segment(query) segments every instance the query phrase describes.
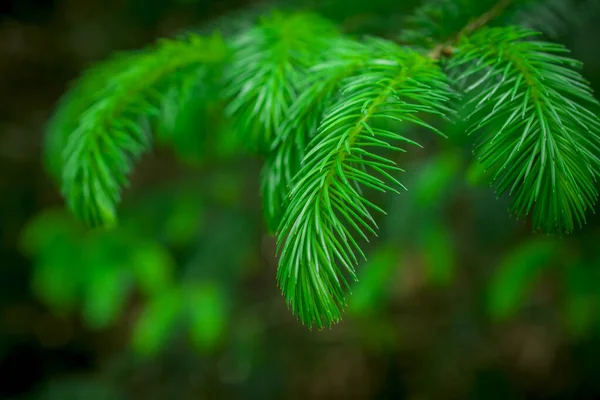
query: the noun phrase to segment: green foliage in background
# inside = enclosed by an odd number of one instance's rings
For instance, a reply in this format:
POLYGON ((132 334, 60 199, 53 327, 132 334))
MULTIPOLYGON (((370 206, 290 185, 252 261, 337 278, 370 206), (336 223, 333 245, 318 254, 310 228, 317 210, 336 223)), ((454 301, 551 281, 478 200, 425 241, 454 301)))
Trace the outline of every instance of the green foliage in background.
MULTIPOLYGON (((122 55, 94 67, 80 78, 59 107, 48 129, 47 160, 73 213, 92 226, 114 226, 117 220, 116 208, 135 161, 151 148, 152 132, 188 160, 202 160, 216 148, 230 155, 242 151, 266 158, 261 176, 263 208, 268 227, 277 235, 279 260, 277 279, 289 307, 306 325, 323 328, 339 321, 346 304, 346 292, 357 277, 355 268, 366 255, 364 243, 377 234, 379 214, 386 212, 375 198, 386 192, 398 192, 411 187, 398 181, 409 154, 438 137, 451 136, 451 124, 464 125, 475 140, 475 159, 482 171, 468 174, 473 182, 485 176, 499 194, 509 193, 509 210, 518 217, 532 216, 533 229, 567 234, 584 224, 597 199, 596 179, 600 170, 598 103, 580 72, 580 63, 568 57, 566 48, 543 39, 540 32, 514 24, 518 9, 532 7, 533 1, 511 2, 436 1, 419 8, 403 33, 397 32, 401 44, 388 39, 345 35, 333 23, 309 13, 272 13, 226 38, 189 35, 164 41, 144 51, 122 55), (206 138, 204 131, 209 125, 217 140, 206 138)), ((175 323, 173 315, 182 311, 181 303, 194 302, 190 320, 200 346, 217 339, 222 325, 223 292, 207 282, 181 294, 170 293, 152 300, 140 324, 164 326, 175 323)), ((100 254, 94 280, 68 283, 85 298, 86 315, 98 326, 111 320, 128 286, 117 266, 127 261, 100 254), (97 298, 108 291, 114 294, 110 300, 97 298)), ((521 282, 532 280, 547 257, 543 247, 532 247, 508 260, 492 292, 490 307, 495 316, 507 315, 525 290, 521 282)), ((427 279, 439 287, 450 283, 456 267, 451 236, 442 220, 418 230, 415 240, 425 251, 424 263, 427 279)), ((465 174, 460 149, 445 154, 421 179, 412 196, 424 204, 431 204, 453 186, 458 173, 465 174)), ((157 252, 154 256, 136 254, 132 266, 144 259, 156 268, 167 259, 149 244, 116 240, 118 233, 101 232, 96 234, 100 239, 132 247, 115 253, 157 252)), ((54 288, 40 289, 55 304, 68 304, 75 298, 54 288)), ((140 348, 149 348, 165 334, 161 329, 135 339, 140 348)), ((64 268, 58 255, 48 256, 39 271, 64 268)), ((587 299, 575 299, 569 307, 583 308, 587 299)), ((45 240, 30 239, 31 249, 40 248, 45 240)), ((369 298, 364 296, 355 307, 369 307, 369 298)), ((572 324, 579 327, 587 315, 584 311, 572 324)), ((377 273, 367 280, 380 283, 377 273)), ((72 251, 57 245, 57 253, 72 251)), ((582 279, 571 277, 574 286, 582 279)))
POLYGON ((239 259, 248 259, 253 225, 246 218, 234 217, 220 222, 231 234, 231 238, 223 238, 226 243, 234 237, 238 246, 232 251, 215 252, 213 247, 199 248, 197 256, 187 254, 187 249, 199 242, 208 243, 214 235, 208 227, 222 214, 236 214, 239 196, 234 192, 226 196, 226 175, 205 176, 206 181, 216 179, 222 185, 214 185, 214 196, 193 184, 178 182, 174 188, 164 188, 153 193, 147 193, 131 207, 124 210, 122 221, 119 227, 109 230, 91 230, 64 210, 48 210, 32 219, 22 232, 21 241, 22 250, 34 260, 32 287, 33 292, 56 313, 65 316, 81 311, 85 325, 94 330, 107 329, 120 325, 131 308, 135 309, 131 346, 139 355, 154 355, 183 331, 187 331, 191 343, 199 352, 210 353, 220 348, 231 317, 231 300, 236 289, 236 283, 246 275, 239 267, 239 259), (191 256, 194 265, 185 266, 191 256))

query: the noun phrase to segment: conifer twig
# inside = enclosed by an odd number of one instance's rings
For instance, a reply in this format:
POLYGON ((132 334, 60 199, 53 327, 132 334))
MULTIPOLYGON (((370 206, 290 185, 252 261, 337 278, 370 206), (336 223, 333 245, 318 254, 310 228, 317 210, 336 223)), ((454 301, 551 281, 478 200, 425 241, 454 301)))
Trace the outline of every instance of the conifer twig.
POLYGON ((452 54, 452 46, 462 37, 470 34, 484 26, 492 20, 504 12, 504 11, 510 4, 512 0, 501 0, 486 12, 478 17, 470 21, 462 30, 445 42, 438 45, 428 53, 428 57, 435 60, 439 60, 443 56, 448 56, 452 54))

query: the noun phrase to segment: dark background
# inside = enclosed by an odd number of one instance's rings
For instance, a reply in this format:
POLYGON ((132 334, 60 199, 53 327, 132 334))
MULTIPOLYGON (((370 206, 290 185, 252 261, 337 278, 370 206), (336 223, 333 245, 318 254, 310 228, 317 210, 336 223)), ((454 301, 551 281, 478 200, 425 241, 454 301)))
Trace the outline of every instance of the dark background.
MULTIPOLYGON (((42 163, 44 126, 69 82, 83 70, 116 51, 138 49, 161 37, 204 26, 225 15, 261 14, 274 5, 248 0, 53 0, 11 0, 0 3, 0 399, 61 399, 342 398, 465 399, 600 399, 600 351, 598 218, 590 215, 590 224, 568 238, 549 238, 531 233, 528 224, 508 216, 506 199, 497 200, 487 184, 477 185, 470 168, 470 153, 452 142, 412 154, 404 179, 414 186, 409 195, 385 200, 391 211, 382 239, 370 248, 370 270, 355 290, 355 300, 341 325, 317 333, 301 326, 287 309, 275 283, 274 239, 266 235, 260 212, 259 183, 260 160, 240 156, 218 164, 184 167, 168 149, 157 148, 136 170, 121 212, 126 224, 116 235, 90 235, 62 210, 62 199, 42 163), (183 302, 191 311, 174 319, 168 310, 143 324, 139 320, 158 292, 138 289, 150 280, 169 293, 194 293, 183 302), (126 255, 133 251, 155 269, 127 274, 131 286, 120 290, 118 273, 128 270, 126 255), (87 277, 68 306, 58 301, 68 290, 69 275, 87 277), (27 250, 51 236, 61 237, 49 249, 27 250), (77 254, 79 240, 83 236, 97 253, 77 254), (57 235, 64 224, 78 233, 57 235), (50 256, 57 267, 45 275, 50 256), (116 273, 111 279, 100 274, 107 269, 116 273)), ((368 1, 285 2, 311 8, 337 21, 349 31, 388 34, 398 29, 401 18, 418 2, 368 1)), ((573 56, 585 62, 584 74, 595 88, 600 81, 599 7, 591 7, 583 20, 558 27, 556 39, 573 49, 573 56)))

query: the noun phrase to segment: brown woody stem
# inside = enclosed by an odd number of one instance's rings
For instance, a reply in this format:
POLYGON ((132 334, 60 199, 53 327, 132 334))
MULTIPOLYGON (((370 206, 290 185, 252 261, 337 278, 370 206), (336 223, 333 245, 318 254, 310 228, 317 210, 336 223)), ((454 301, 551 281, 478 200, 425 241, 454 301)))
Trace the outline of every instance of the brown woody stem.
POLYGON ((459 41, 463 36, 468 35, 488 24, 492 20, 502 14, 504 11, 510 4, 512 0, 501 0, 494 5, 491 9, 478 17, 472 20, 459 32, 444 43, 439 44, 428 53, 428 57, 433 59, 438 60, 443 56, 450 56, 452 53, 452 46, 459 41))

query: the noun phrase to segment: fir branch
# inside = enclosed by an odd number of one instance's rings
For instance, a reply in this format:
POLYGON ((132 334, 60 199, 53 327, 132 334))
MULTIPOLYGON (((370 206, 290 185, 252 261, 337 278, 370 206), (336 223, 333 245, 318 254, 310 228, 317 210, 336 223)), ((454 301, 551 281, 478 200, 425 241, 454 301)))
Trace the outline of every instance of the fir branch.
POLYGON ((49 127, 46 146, 49 168, 62 178, 62 191, 74 213, 92 225, 111 225, 116 219, 115 209, 134 163, 151 145, 150 123, 159 118, 168 130, 160 133, 178 149, 193 156, 202 144, 203 136, 194 134, 185 118, 200 106, 208 108, 208 97, 220 89, 203 83, 225 60, 224 73, 214 80, 225 88, 213 100, 227 102, 226 113, 233 123, 236 139, 267 158, 261 175, 264 212, 271 232, 277 229, 280 260, 276 278, 290 308, 306 325, 321 327, 340 321, 348 278, 356 279, 354 268, 363 254, 358 242, 378 230, 371 210, 384 211, 364 197, 362 188, 397 192, 402 185, 392 174, 400 170, 393 161, 379 154, 380 150, 404 151, 398 143, 419 145, 381 123, 407 122, 441 133, 423 120, 429 116, 445 116, 450 112, 448 100, 455 96, 438 64, 442 57, 466 95, 464 109, 470 133, 479 132, 478 159, 493 172, 498 193, 508 192, 514 197, 510 209, 520 217, 532 213, 535 228, 568 232, 585 222, 585 212, 594 206, 598 195, 594 184, 599 172, 600 122, 595 113, 598 105, 587 83, 576 70, 580 64, 564 56, 564 47, 534 40, 536 33, 525 29, 484 27, 508 20, 504 15, 516 5, 535 0, 438 0, 420 9, 412 20, 421 27, 402 36, 421 48, 419 52, 382 40, 357 41, 342 37, 329 22, 308 14, 273 15, 233 37, 230 49, 219 38, 203 39, 194 35, 164 42, 146 51, 119 56, 85 73, 62 102, 49 127))
POLYGON ((368 233, 374 234, 377 227, 369 209, 382 210, 362 196, 356 187, 361 185, 380 191, 398 191, 393 186, 403 187, 390 173, 401 171, 393 162, 374 153, 377 148, 404 151, 391 142, 416 143, 392 131, 373 125, 378 121, 405 121, 436 130, 424 122, 416 113, 443 114, 448 88, 444 76, 434 62, 414 52, 397 48, 384 59, 372 59, 368 68, 347 80, 343 87, 343 96, 328 109, 315 137, 311 142, 294 186, 290 193, 290 203, 281 224, 278 247, 281 253, 277 276, 288 305, 303 323, 320 328, 339 321, 345 303, 344 290, 347 286, 345 274, 356 280, 354 267, 358 260, 356 254, 363 254, 353 234, 357 234, 366 239, 368 233))
POLYGON ((581 64, 564 56, 568 51, 563 46, 535 40, 536 32, 514 27, 485 29, 461 41, 450 63, 450 68, 467 68, 459 79, 467 79, 483 72, 484 76, 471 83, 467 91, 475 94, 467 103, 475 109, 468 117, 471 126, 469 133, 477 132, 481 134, 478 156, 483 165, 495 171, 494 181, 499 194, 508 191, 513 198, 511 209, 518 217, 532 213, 534 228, 549 231, 571 232, 575 226, 585 223, 585 210, 593 208, 597 198, 597 191, 593 184, 599 172, 600 162, 597 156, 599 148, 600 121, 595 112, 599 103, 593 96, 588 84, 576 70, 581 64))
POLYGON ((257 26, 243 32, 233 39, 232 46, 234 57, 225 72, 225 97, 230 100, 225 112, 235 120, 236 129, 251 149, 267 153, 279 135, 278 130, 283 123, 293 102, 298 94, 299 84, 303 78, 307 68, 320 59, 330 40, 336 37, 338 33, 334 26, 321 18, 308 14, 299 14, 285 15, 276 13, 268 18, 263 18, 257 26))
POLYGON ((288 196, 293 177, 298 173, 307 145, 315 134, 327 107, 339 92, 340 83, 346 78, 355 74, 373 59, 383 56, 392 49, 377 40, 369 40, 361 42, 344 38, 337 38, 330 43, 330 50, 326 55, 326 59, 311 67, 299 86, 302 89, 290 107, 287 117, 280 129, 280 136, 275 140, 262 171, 261 187, 264 213, 270 232, 275 233, 280 223, 288 203, 288 196))
POLYGON ((126 69, 134 63, 136 54, 132 53, 124 53, 113 57, 88 71, 76 81, 71 84, 68 91, 60 100, 46 128, 46 134, 44 140, 44 160, 47 168, 54 178, 60 181, 62 176, 63 162, 62 152, 70 135, 77 129, 82 114, 92 105, 101 99, 105 92, 107 83, 111 81, 114 75, 126 69))
POLYGON ((121 189, 128 181, 127 177, 135 160, 150 147, 151 139, 148 123, 149 119, 159 114, 161 103, 169 89, 169 84, 176 74, 194 74, 201 65, 224 61, 226 50, 224 44, 218 37, 206 39, 195 36, 180 40, 165 40, 153 49, 135 54, 125 55, 122 61, 110 62, 85 74, 73 93, 63 105, 62 117, 53 126, 48 135, 56 135, 55 143, 63 141, 59 136, 65 135, 62 153, 62 191, 72 211, 91 225, 110 225, 116 222, 116 205, 119 201, 121 189), (77 116, 72 110, 84 110, 77 116), (88 89, 97 91, 86 96, 88 89))

